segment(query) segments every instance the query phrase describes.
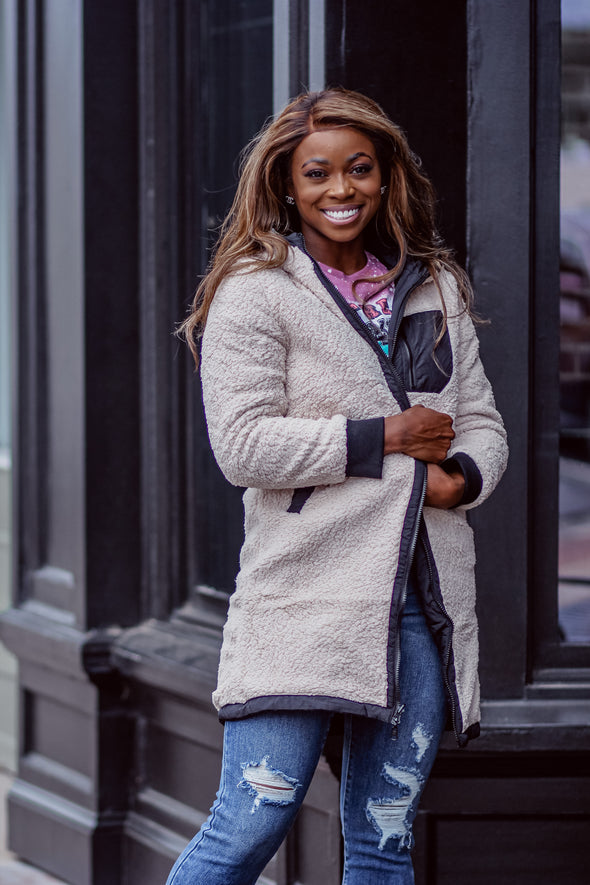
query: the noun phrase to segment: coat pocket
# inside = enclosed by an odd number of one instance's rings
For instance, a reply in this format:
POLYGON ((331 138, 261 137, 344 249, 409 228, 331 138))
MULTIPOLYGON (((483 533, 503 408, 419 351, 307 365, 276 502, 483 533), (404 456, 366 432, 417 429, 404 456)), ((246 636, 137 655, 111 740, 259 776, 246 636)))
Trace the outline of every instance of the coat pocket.
POLYGON ((303 507, 315 490, 315 486, 311 487, 306 487, 295 489, 292 496, 291 502, 287 510, 288 513, 300 513, 303 507))
POLYGON ((440 393, 450 380, 453 368, 453 356, 448 328, 435 348, 435 344, 443 322, 443 316, 441 310, 433 310, 405 316, 400 325, 394 360, 394 364, 404 383, 406 390, 412 392, 429 392, 440 393))

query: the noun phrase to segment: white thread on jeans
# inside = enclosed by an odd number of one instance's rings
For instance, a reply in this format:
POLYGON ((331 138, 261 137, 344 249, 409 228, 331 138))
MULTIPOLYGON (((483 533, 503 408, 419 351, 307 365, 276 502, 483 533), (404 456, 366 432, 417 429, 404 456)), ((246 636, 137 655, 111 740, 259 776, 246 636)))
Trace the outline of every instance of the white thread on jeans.
POLYGON ((246 763, 242 765, 243 778, 237 786, 246 789, 255 797, 251 814, 263 803, 278 805, 286 805, 294 801, 295 792, 299 784, 296 780, 270 767, 269 762, 269 756, 265 756, 260 763, 246 763))

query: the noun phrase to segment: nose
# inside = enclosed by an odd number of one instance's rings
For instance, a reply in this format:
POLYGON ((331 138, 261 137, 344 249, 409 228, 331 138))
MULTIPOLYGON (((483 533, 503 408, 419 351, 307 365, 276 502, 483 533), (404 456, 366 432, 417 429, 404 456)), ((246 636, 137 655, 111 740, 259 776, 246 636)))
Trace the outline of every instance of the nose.
POLYGON ((333 196, 342 199, 350 196, 354 191, 352 183, 345 174, 341 174, 333 178, 331 190, 333 196))

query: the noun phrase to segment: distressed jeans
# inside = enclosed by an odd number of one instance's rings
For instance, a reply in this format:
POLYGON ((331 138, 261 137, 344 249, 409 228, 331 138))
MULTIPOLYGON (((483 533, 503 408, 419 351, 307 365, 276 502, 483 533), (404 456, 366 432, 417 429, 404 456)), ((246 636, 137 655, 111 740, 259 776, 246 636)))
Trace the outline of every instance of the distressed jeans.
MULTIPOLYGON (((446 705, 439 658, 415 594, 409 593, 402 620, 401 635, 400 697, 405 706, 396 739, 390 725, 364 716, 346 715, 345 720, 340 809, 345 848, 343 885, 411 885, 414 881, 410 849, 413 843, 412 826, 420 797, 435 758, 446 717, 446 705)), ((284 839, 305 796, 324 745, 332 714, 321 711, 266 712, 226 723, 220 788, 208 819, 177 860, 167 880, 167 885, 253 885, 284 839)))

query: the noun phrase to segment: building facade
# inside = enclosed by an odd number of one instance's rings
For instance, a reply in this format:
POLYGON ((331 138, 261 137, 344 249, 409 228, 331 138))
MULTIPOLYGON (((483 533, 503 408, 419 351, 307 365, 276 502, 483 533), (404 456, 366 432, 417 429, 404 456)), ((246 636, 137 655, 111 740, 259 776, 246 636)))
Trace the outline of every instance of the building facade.
MULTIPOLYGON (((322 0, 6 0, 4 26, 14 51, 14 124, 17 194, 14 262, 13 603, 0 619, 1 640, 18 657, 20 708, 18 775, 9 798, 10 848, 73 885, 161 885, 177 853, 205 818, 217 787, 222 731, 210 702, 227 599, 232 589, 242 535, 241 492, 223 481, 209 451, 198 382, 187 355, 171 333, 186 309, 233 191, 239 151, 270 114, 303 88, 340 84, 372 95, 404 129, 439 192, 441 229, 472 275, 479 313, 491 321, 480 330, 482 355, 509 433, 511 464, 496 494, 472 517, 477 539, 483 716, 481 737, 462 752, 445 738, 415 826, 418 885, 583 884, 590 864, 590 631, 569 637, 558 571, 560 528, 560 3, 556 0, 448 0, 444 3, 322 0)), ((323 760, 292 832, 264 875, 274 885, 336 885, 342 880, 337 779, 323 760)), ((584 593, 583 575, 573 574, 564 583, 584 593)))

